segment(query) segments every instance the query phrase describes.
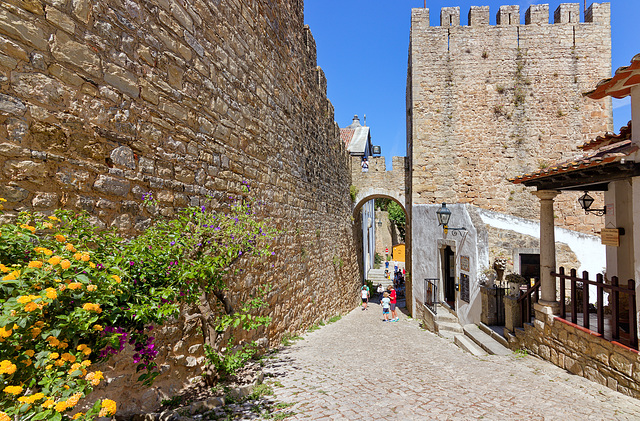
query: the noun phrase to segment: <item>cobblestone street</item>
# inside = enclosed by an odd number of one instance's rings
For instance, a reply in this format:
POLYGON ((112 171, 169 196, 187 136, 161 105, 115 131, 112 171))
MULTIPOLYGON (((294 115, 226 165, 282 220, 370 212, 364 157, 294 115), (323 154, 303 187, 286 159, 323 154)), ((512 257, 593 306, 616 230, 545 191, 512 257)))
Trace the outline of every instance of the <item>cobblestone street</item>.
POLYGON ((355 309, 338 321, 308 334, 291 346, 280 351, 266 367, 267 381, 275 384, 276 402, 292 405, 284 410, 296 413, 290 419, 337 420, 416 420, 447 419, 587 420, 625 420, 640 419, 640 402, 560 369, 553 365, 528 355, 514 354, 504 357, 497 356, 475 357, 457 347, 453 342, 421 329, 418 322, 400 313, 400 322, 381 322, 381 306, 371 303, 367 311, 355 309))

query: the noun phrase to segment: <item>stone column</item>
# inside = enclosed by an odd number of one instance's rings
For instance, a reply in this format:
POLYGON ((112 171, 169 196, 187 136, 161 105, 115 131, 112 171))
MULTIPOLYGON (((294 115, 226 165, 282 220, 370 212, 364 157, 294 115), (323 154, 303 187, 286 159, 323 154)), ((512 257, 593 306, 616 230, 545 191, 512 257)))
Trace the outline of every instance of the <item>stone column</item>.
POLYGON ((532 192, 540 199, 540 258, 541 286, 540 290, 541 294, 539 302, 540 305, 550 307, 553 314, 557 314, 560 306, 556 300, 556 279, 549 274, 556 269, 556 262, 554 224, 553 199, 561 192, 548 190, 532 192))

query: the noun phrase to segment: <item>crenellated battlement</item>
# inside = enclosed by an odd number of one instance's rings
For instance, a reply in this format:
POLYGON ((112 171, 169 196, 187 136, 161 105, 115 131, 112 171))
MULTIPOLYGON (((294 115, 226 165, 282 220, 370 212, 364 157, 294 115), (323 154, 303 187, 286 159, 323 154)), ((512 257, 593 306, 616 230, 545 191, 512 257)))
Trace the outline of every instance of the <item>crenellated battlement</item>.
MULTIPOLYGON (((559 5, 553 14, 553 24, 575 24, 580 23, 580 3, 564 3, 559 5)), ((530 6, 525 13, 525 25, 538 25, 549 24, 550 18, 549 4, 536 4, 530 6)), ((509 26, 520 25, 521 20, 520 7, 516 5, 502 5, 496 15, 496 26, 509 26)), ((610 3, 594 3, 586 9, 585 23, 601 23, 608 24, 610 20, 610 3)), ((490 25, 490 6, 471 6, 468 15, 468 26, 483 26, 490 25)), ((440 27, 446 27, 461 26, 460 17, 460 7, 442 7, 440 13, 440 27)), ((415 25, 419 19, 422 25, 430 27, 429 20, 430 13, 428 8, 415 8, 412 13, 412 19, 415 25)))

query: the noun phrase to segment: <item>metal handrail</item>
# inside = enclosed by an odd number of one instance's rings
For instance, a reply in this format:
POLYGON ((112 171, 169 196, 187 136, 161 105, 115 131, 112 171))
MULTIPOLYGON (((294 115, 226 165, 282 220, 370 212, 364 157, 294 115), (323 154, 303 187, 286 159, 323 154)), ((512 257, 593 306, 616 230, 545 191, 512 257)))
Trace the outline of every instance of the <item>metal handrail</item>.
POLYGON ((437 304, 439 303, 438 296, 438 286, 439 278, 424 278, 424 304, 435 314, 437 314, 437 304))

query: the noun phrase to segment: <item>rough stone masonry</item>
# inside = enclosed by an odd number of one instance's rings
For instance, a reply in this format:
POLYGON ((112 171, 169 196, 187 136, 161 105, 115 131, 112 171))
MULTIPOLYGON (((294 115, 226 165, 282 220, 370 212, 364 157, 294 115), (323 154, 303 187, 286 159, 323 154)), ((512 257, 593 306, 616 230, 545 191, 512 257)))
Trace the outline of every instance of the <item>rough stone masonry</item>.
MULTIPOLYGON (((148 226, 152 217, 141 208, 141 194, 152 191, 160 203, 159 213, 166 216, 187 205, 216 206, 223 196, 239 193, 243 181, 247 181, 258 199, 267 203, 261 216, 270 217, 283 232, 277 241, 274 265, 263 273, 247 272, 230 286, 239 297, 261 284, 271 283, 274 287, 269 299, 273 321, 267 336, 273 344, 287 331, 299 332, 321 319, 352 309, 358 280, 349 189, 351 179, 347 154, 341 144, 332 106, 326 97, 326 78, 316 63, 315 43, 309 29, 303 26, 302 1, 238 0, 7 0, 0 2, 0 197, 7 198, 8 215, 29 209, 47 213, 59 207, 90 211, 97 226, 113 226, 132 234, 148 226)), ((203 353, 194 312, 187 312, 159 336, 162 374, 152 390, 141 389, 129 359, 122 358, 110 361, 109 387, 97 393, 117 399, 121 412, 154 409, 161 400, 172 396, 189 380, 197 377, 203 353)))
MULTIPOLYGON (((609 3, 594 3, 588 8, 584 22, 580 21, 580 5, 574 2, 559 5, 550 22, 549 6, 545 4, 529 6, 522 26, 519 6, 501 6, 497 12, 497 25, 490 25, 490 7, 470 7, 467 25, 461 25, 459 6, 443 8, 440 14, 440 26, 429 26, 429 9, 413 9, 407 90, 408 154, 412 175, 410 204, 452 203, 469 203, 483 208, 535 220, 539 217, 539 203, 526 188, 513 186, 507 178, 533 171, 578 153, 577 146, 612 128, 611 100, 594 101, 583 97, 582 93, 591 89, 601 80, 611 76, 611 35, 609 3)), ((602 226, 601 218, 585 215, 578 205, 576 193, 559 196, 555 208, 556 226, 591 233, 602 226)))

